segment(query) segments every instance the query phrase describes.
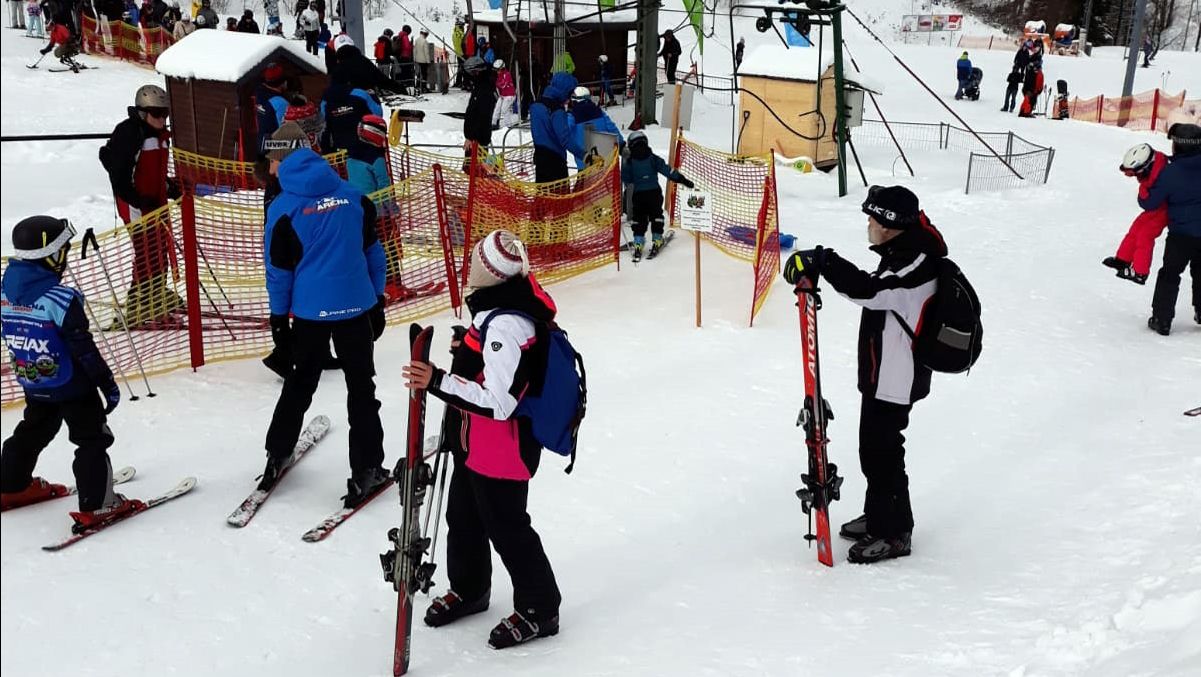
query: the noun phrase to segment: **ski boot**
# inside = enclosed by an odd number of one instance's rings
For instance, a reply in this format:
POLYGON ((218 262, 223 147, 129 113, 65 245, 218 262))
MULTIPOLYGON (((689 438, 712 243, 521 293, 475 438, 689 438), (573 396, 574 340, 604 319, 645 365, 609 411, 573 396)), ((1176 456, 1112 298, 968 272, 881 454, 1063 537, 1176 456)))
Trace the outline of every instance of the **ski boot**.
POLYGON ((490 589, 473 601, 465 601, 456 593, 452 590, 448 590, 444 595, 436 597, 426 611, 424 621, 427 626, 434 627, 441 627, 466 616, 483 612, 489 608, 490 600, 490 589))
POLYGON ((8 510, 33 504, 67 495, 68 491, 66 486, 59 484, 53 484, 40 477, 33 477, 31 482, 24 490, 0 494, 0 510, 8 510))
POLYGON ((636 263, 640 261, 643 257, 644 243, 645 241, 643 237, 635 236, 631 247, 632 253, 632 260, 636 263))
POLYGON ((1157 333, 1162 336, 1166 336, 1170 335, 1171 325, 1171 321, 1159 319, 1152 315, 1148 320, 1148 327, 1157 333))
POLYGON ((867 536, 867 519, 866 515, 862 515, 842 525, 839 532, 840 537, 854 541, 858 541, 867 536))
POLYGON ((1135 272, 1131 266, 1126 268, 1118 271, 1117 276, 1119 278, 1131 281, 1139 285, 1146 285, 1147 275, 1143 274, 1141 275, 1135 272))
POLYGON ((258 491, 270 491, 278 481, 280 477, 289 464, 289 457, 278 458, 268 453, 268 459, 257 488, 258 491))
POLYGON ((664 239, 661 235, 653 238, 651 247, 647 257, 648 259, 652 259, 656 257, 662 249, 664 245, 664 239))
POLYGON ((494 649, 504 649, 531 641, 538 638, 556 635, 559 631, 559 619, 557 615, 539 622, 516 611, 492 629, 487 643, 494 649))
POLYGON ((852 563, 867 564, 878 562, 887 559, 909 556, 911 552, 911 534, 907 532, 895 538, 879 538, 868 535, 856 542, 848 551, 848 561, 852 563))
POLYGON ((343 497, 345 509, 350 509, 357 507, 373 496, 381 487, 391 480, 392 476, 388 471, 378 466, 369 468, 363 471, 355 472, 347 482, 347 494, 343 497))
POLYGON ((1131 265, 1131 263, 1113 256, 1109 256, 1102 260, 1102 264, 1107 267, 1112 268, 1120 274, 1123 270, 1128 269, 1131 265))
POLYGON ((114 499, 110 504, 94 511, 81 511, 68 513, 74 522, 72 532, 78 534, 105 523, 113 521, 132 513, 145 509, 146 505, 143 501, 127 498, 120 494, 114 494, 114 499))

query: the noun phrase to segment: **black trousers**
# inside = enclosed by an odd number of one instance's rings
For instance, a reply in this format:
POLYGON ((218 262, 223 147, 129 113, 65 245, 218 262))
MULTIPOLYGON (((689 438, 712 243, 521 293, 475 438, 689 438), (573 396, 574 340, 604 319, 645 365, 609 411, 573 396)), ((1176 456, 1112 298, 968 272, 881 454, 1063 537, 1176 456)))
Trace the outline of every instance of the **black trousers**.
POLYGON ((39 455, 56 436, 65 420, 68 428, 69 438, 76 447, 73 471, 78 489, 79 507, 81 511, 91 511, 101 508, 112 495, 112 472, 107 450, 114 442, 114 437, 106 423, 103 398, 94 390, 78 398, 62 402, 49 402, 27 399, 22 419, 17 425, 11 437, 4 442, 0 456, 0 492, 9 493, 22 491, 30 485, 39 455))
POLYGON ((1012 112, 1016 104, 1018 89, 1017 84, 1008 86, 1005 94, 1005 98, 1002 111, 1012 112))
POLYGON ((283 458, 291 454, 304 424, 304 419, 318 385, 325 361, 329 354, 329 343, 331 338, 346 381, 349 430, 349 460, 352 473, 380 466, 384 459, 382 427, 379 414, 380 403, 375 396, 373 348, 373 334, 369 319, 365 313, 351 319, 328 322, 320 322, 294 318, 292 328, 292 350, 295 367, 284 383, 266 436, 266 450, 272 457, 283 458))
POLYGON ((532 527, 527 508, 529 482, 488 478, 466 467, 464 454, 455 453, 455 463, 448 492, 447 521, 447 567, 450 587, 464 599, 474 600, 491 588, 491 554, 489 543, 495 548, 511 578, 514 609, 535 618, 550 618, 558 615, 561 597, 554 574, 539 537, 532 527))
POLYGON ((862 400, 859 434, 859 450, 861 469, 867 481, 864 511, 867 517, 867 531, 873 536, 887 538, 910 532, 914 526, 904 460, 904 437, 902 433, 907 426, 912 405, 900 405, 865 396, 862 400))
POLYGON ((568 169, 565 156, 561 156, 555 152, 537 145, 534 148, 535 178, 536 183, 546 183, 568 178, 568 169))
POLYGON ((665 56, 665 70, 668 84, 676 84, 676 73, 678 65, 679 57, 678 55, 665 56))
POLYGON ((652 190, 648 190, 633 192, 631 200, 632 214, 631 229, 635 237, 644 237, 649 223, 651 231, 654 237, 660 237, 664 231, 664 216, 663 205, 664 197, 661 189, 656 188, 652 190))
POLYGON ((1156 318, 1170 322, 1174 317, 1181 276, 1187 266, 1190 270, 1192 281, 1192 304, 1196 312, 1201 312, 1201 237, 1169 233, 1166 239, 1162 264, 1157 276, 1153 299, 1152 313, 1156 318))
POLYGON ((306 51, 315 55, 319 55, 318 46, 318 41, 319 31, 305 31, 304 34, 306 45, 306 51))

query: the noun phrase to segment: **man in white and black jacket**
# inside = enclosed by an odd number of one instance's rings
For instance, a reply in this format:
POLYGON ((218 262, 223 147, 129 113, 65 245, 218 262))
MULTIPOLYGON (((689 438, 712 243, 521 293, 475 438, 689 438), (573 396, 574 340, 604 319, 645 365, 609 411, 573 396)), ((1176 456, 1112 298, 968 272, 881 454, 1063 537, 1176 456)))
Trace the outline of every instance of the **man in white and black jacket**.
POLYGON ((822 246, 793 254, 785 264, 784 277, 794 285, 804 276, 822 276, 842 295, 863 307, 858 342, 858 385, 862 398, 859 432, 861 469, 867 480, 864 515, 843 525, 839 535, 856 541, 847 559, 860 564, 909 555, 913 520, 904 461, 904 432, 913 404, 928 395, 932 371, 914 361, 911 339, 903 326, 918 327, 921 313, 937 286, 938 260, 948 254, 942 237, 919 208, 918 198, 904 186, 873 187, 861 207, 868 216, 868 239, 881 260, 873 274, 860 269, 822 246))

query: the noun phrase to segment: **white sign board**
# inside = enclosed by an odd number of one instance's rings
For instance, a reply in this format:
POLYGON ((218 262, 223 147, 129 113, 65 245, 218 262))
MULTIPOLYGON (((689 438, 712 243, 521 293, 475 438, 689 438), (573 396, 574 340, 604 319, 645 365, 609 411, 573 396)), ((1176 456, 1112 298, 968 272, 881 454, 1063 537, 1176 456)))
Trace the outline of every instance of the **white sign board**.
POLYGON ((690 231, 707 233, 712 231, 713 223, 712 197, 710 193, 704 191, 681 188, 676 189, 676 195, 680 224, 683 229, 690 231))
MULTIPOLYGON (((695 87, 688 84, 683 84, 681 90, 680 107, 678 121, 680 127, 685 130, 690 130, 695 87)), ((664 96, 660 99, 661 103, 660 118, 660 124, 670 125, 672 120, 672 110, 675 100, 675 85, 663 85, 664 96)))

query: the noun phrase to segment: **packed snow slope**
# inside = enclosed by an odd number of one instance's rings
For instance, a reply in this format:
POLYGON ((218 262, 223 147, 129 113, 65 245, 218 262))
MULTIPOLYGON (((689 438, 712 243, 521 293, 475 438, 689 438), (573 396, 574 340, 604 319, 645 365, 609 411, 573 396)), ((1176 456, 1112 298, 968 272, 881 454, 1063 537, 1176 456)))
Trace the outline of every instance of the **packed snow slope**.
MULTIPOLYGON (((564 592, 561 635, 502 653, 486 648, 487 630, 511 609, 511 586, 496 560, 491 611, 442 629, 414 628, 411 674, 444 676, 677 675, 1195 675, 1201 660, 1201 421, 1180 414, 1201 404, 1201 327, 1192 324, 1186 280, 1172 336, 1159 338, 1144 327, 1152 289, 1117 280, 1100 266, 1137 212, 1134 183, 1115 170, 1125 147, 1142 140, 1166 150, 1164 137, 1080 123, 1020 119, 999 113, 1009 53, 975 54, 987 74, 980 102, 948 102, 984 131, 1012 130, 1057 150, 1048 186, 964 196, 965 157, 954 152, 914 153, 915 178, 907 177, 887 147, 859 146, 869 182, 910 185, 984 302, 985 352, 969 377, 936 376, 932 395, 914 408, 907 446, 916 524, 912 557, 869 567, 845 564, 846 542, 836 543, 836 567, 822 568, 802 538, 807 522, 793 493, 806 466, 802 434, 794 425, 802 388, 797 317, 789 287, 779 280, 752 330, 746 327, 752 276, 747 266, 704 247, 704 328, 693 327, 691 250, 686 236, 653 261, 599 271, 552 287, 564 325, 587 360, 591 392, 576 471, 566 477, 561 459, 548 454, 531 488, 531 511, 564 592)), ((377 500, 322 544, 303 543, 299 535, 338 506, 347 473, 344 388, 336 373, 326 374, 310 412, 331 415, 335 427, 244 530, 229 529, 223 519, 251 489, 264 461, 263 439, 280 383, 253 359, 153 378, 157 397, 123 402, 111 418, 113 464, 139 468, 126 493, 148 498, 190 474, 201 480, 195 493, 53 556, 38 549, 68 532, 70 499, 11 512, 0 523, 0 671, 7 675, 386 675, 390 672, 395 598, 378 570, 387 530, 401 521, 395 493, 377 500)), ((148 72, 108 61, 95 73, 52 75, 24 69, 33 41, 3 32, 3 133, 109 129, 148 72)), ((91 146, 4 145, 3 222, 45 209, 84 220, 107 193, 91 146)), ((831 517, 836 524, 858 516, 864 483, 857 469, 858 396, 854 386, 858 308, 827 289, 820 319, 824 388, 834 411, 829 456, 848 478, 831 517)), ((862 185, 851 170, 852 194, 839 200, 833 176, 779 169, 781 226, 806 246, 820 243, 869 268, 862 185)), ((896 120, 939 121, 950 117, 861 32, 848 31, 859 65, 889 84, 880 104, 896 120)), ((389 465, 403 452, 407 400, 399 373, 408 353, 405 327, 391 327, 375 346, 389 465)), ((1104 53, 1091 60, 1048 57, 1048 81, 1064 76, 1083 97, 1120 89, 1120 63, 1104 53)), ((1155 68, 1139 71, 1136 90, 1152 88, 1170 71, 1168 89, 1201 91, 1198 56, 1162 52, 1155 68)), ((954 49, 908 46, 896 51, 945 98, 953 93, 954 49)), ((729 107, 703 96, 689 137, 718 148, 729 144, 729 107)), ((72 447, 63 433, 43 454, 38 474, 69 482, 72 447)), ((445 366, 452 316, 436 316, 435 360, 445 366)), ((453 139, 457 122, 432 114, 425 134, 453 139)), ((5 409, 0 432, 10 435, 20 414, 5 409)), ((651 141, 665 153, 668 133, 655 128, 651 141)), ((431 404, 428 425, 434 430, 442 408, 431 404)))

